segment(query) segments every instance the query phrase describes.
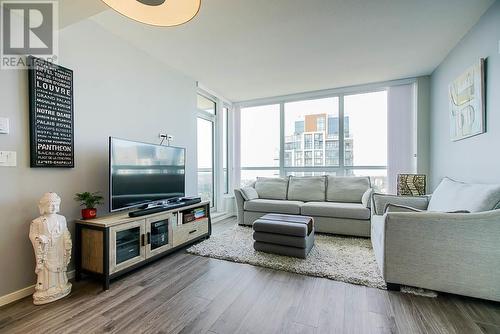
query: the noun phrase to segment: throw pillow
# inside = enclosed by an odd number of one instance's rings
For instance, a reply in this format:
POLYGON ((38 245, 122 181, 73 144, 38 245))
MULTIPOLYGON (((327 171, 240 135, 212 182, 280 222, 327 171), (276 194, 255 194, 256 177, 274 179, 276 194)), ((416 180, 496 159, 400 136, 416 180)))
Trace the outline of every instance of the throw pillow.
POLYGON ((240 189, 242 194, 243 198, 247 201, 260 198, 256 190, 252 187, 246 186, 248 187, 243 187, 240 189))
POLYGON ((286 200, 287 198, 288 182, 288 178, 272 178, 258 177, 255 186, 255 190, 257 191, 259 198, 263 199, 267 199, 286 200))
POLYGON ((428 210, 439 212, 454 212, 459 211, 480 212, 493 210, 500 201, 500 184, 476 184, 459 182, 448 178, 444 178, 434 192, 429 203, 428 210))

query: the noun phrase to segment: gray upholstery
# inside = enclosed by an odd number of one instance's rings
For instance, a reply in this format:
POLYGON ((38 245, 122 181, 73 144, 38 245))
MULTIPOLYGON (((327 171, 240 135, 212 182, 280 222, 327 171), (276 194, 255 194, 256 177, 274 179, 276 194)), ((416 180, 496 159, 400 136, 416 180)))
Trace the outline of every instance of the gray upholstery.
POLYGON ((371 209, 372 197, 373 193, 373 189, 371 188, 370 188, 366 190, 362 197, 361 202, 366 208, 371 209))
MULTIPOLYGON (((370 237, 370 220, 363 220, 328 217, 317 217, 313 216, 316 232, 346 235, 365 237, 370 237)), ((238 224, 252 226, 255 220, 256 220, 267 214, 267 212, 258 212, 244 211, 242 222, 238 224)))
POLYGON ((262 242, 256 241, 254 243, 254 249, 258 251, 277 254, 281 255, 294 257, 301 258, 305 259, 312 248, 314 244, 313 239, 314 241, 314 234, 312 234, 306 239, 307 247, 305 248, 291 247, 282 245, 262 242))
POLYGON ((342 202, 361 203, 362 198, 365 193, 371 186, 369 177, 347 177, 335 176, 327 175, 327 190, 326 195, 327 201, 336 202, 342 202))
POLYGON ((279 244, 292 247, 305 248, 307 247, 306 238, 302 237, 274 234, 276 233, 257 232, 253 232, 253 240, 268 243, 279 244))
POLYGON ((389 203, 393 204, 406 206, 422 210, 426 210, 428 205, 429 197, 427 196, 400 196, 381 194, 375 193, 372 195, 373 203, 373 213, 380 215, 384 213, 386 207, 389 203))
POLYGON ((255 188, 260 198, 265 199, 269 199, 286 200, 287 198, 288 182, 288 178, 266 178, 258 177, 255 184, 255 188))
POLYGON ((291 177, 290 179, 270 178, 258 178, 254 186, 259 195, 259 199, 245 200, 240 190, 235 190, 238 218, 238 225, 252 225, 254 221, 268 213, 293 214, 312 216, 315 220, 315 228, 316 232, 363 236, 370 236, 370 223, 372 191, 368 177, 299 177, 291 177), (346 188, 345 194, 341 194, 343 190, 338 187, 334 193, 341 198, 342 202, 326 202, 323 197, 318 201, 321 191, 326 196, 325 184, 320 180, 325 180, 328 188, 328 179, 334 180, 330 183, 330 188, 334 186, 346 188), (287 200, 279 199, 271 199, 268 197, 287 197, 287 200), (292 200, 292 198, 303 198, 303 201, 292 200), (344 202, 347 199, 356 200, 353 202, 344 202), (349 185, 350 180, 353 184, 349 185), (305 211, 301 210, 303 206, 305 211))
POLYGON ((247 187, 242 187, 241 190, 241 194, 246 201, 260 198, 255 188, 249 186, 247 187))
POLYGON ((244 202, 244 210, 258 212, 280 213, 289 214, 300 214, 300 208, 303 202, 297 201, 279 200, 263 199, 257 199, 253 200, 244 202))
POLYGON ((298 215, 286 215, 268 214, 263 217, 255 221, 253 225, 254 249, 260 251, 274 253, 287 256, 291 256, 305 258, 314 244, 314 223, 312 218, 298 215))
POLYGON ((301 215, 313 216, 328 217, 344 218, 365 220, 369 220, 371 215, 371 211, 362 204, 354 203, 345 203, 323 202, 306 202, 301 207, 301 215))
POLYGON ((234 189, 234 194, 236 202, 237 212, 237 218, 239 226, 244 224, 244 204, 245 200, 240 189, 234 189))
POLYGON ((315 223, 315 230, 318 232, 344 235, 353 236, 366 237, 370 237, 370 220, 362 220, 342 218, 324 217, 317 217, 313 216, 315 223))
POLYGON ((257 232, 262 232, 286 235, 300 237, 304 237, 308 235, 308 227, 307 222, 311 223, 311 232, 313 228, 311 222, 312 218, 310 217, 302 217, 308 220, 303 222, 298 223, 293 221, 294 220, 287 221, 286 217, 282 220, 274 220, 267 215, 255 221, 253 225, 253 230, 257 232))
POLYGON ((293 176, 289 178, 288 193, 288 200, 311 201, 325 201, 326 181, 325 176, 301 177, 293 177, 293 176))
POLYGON ((495 209, 500 202, 500 184, 475 184, 458 182, 448 178, 444 178, 434 192, 428 207, 428 211, 445 212, 450 212, 464 210, 471 212, 481 212, 495 209))
POLYGON ((387 204, 384 210, 384 213, 399 212, 422 212, 423 210, 413 208, 413 207, 406 206, 389 203, 390 204, 387 204))
POLYGON ((500 210, 477 213, 439 213, 435 212, 389 213, 372 217, 372 244, 377 262, 384 278, 387 282, 401 284, 491 300, 500 301, 500 210))

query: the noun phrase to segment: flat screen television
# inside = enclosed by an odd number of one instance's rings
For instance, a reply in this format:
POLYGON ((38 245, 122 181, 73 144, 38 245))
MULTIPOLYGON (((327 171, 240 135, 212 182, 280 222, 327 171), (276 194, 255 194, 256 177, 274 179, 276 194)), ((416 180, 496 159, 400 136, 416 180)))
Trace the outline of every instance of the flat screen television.
POLYGON ((110 212, 136 207, 143 206, 148 204, 185 196, 185 149, 176 147, 151 144, 109 137, 109 166, 110 212))

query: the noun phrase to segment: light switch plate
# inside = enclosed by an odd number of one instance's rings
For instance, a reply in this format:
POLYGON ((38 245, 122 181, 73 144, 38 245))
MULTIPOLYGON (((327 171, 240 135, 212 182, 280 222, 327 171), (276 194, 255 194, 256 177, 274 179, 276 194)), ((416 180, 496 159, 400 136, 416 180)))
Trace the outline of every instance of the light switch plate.
POLYGON ((0 167, 15 167, 17 164, 17 153, 14 151, 0 151, 0 167))
POLYGON ((8 118, 0 117, 0 134, 9 134, 9 120, 8 118))

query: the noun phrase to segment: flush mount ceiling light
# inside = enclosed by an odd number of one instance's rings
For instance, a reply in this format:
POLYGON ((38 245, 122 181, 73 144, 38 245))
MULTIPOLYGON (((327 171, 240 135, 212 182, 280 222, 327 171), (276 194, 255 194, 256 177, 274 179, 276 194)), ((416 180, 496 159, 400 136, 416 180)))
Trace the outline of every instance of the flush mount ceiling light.
POLYGON ((188 22, 197 15, 201 5, 201 0, 102 0, 111 8, 127 17, 140 22, 156 26, 176 26, 188 22))

